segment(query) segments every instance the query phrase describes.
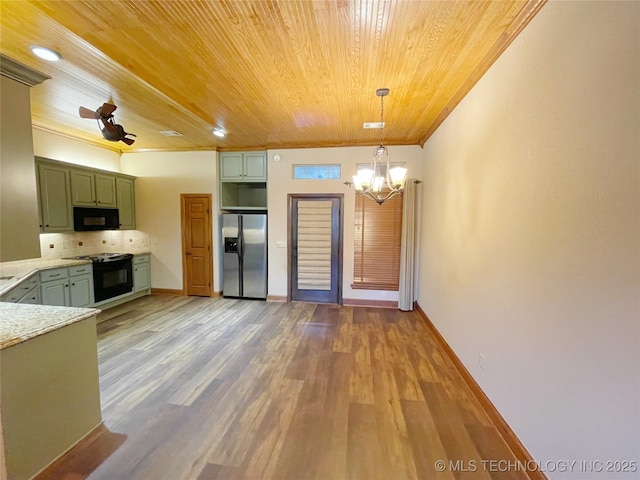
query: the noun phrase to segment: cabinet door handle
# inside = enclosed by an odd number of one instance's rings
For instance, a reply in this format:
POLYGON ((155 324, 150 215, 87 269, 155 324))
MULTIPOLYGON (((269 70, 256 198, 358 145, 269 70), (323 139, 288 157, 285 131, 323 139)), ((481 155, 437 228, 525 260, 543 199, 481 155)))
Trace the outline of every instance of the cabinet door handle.
POLYGON ((56 273, 58 274, 51 274, 50 277, 56 277, 60 276, 60 273, 56 273))
POLYGON ((76 273, 81 273, 87 271, 84 269, 80 269, 82 270, 76 270, 76 273))
POLYGON ((70 285, 74 286, 77 284, 73 283, 70 285))

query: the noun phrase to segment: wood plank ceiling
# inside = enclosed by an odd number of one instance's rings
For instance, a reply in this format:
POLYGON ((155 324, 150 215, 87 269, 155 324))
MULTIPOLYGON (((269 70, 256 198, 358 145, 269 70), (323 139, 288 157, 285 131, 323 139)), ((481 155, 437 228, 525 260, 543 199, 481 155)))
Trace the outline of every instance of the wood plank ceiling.
POLYGON ((380 100, 375 94, 376 88, 389 87, 390 93, 385 100, 384 144, 422 144, 547 0, 445 1, 341 0, 333 1, 252 0, 248 1, 24 1, 2 0, 0 8, 0 50, 3 54, 53 77, 31 90, 33 126, 123 151, 204 149, 233 150, 242 149, 374 145, 380 131, 363 129, 363 123, 380 121, 380 100), (117 105, 116 121, 138 136, 134 146, 103 141, 94 121, 78 118, 78 106, 94 109, 109 99, 117 105), (58 51, 64 58, 53 64, 36 58, 29 51, 29 45, 42 45, 58 51), (214 127, 224 128, 228 135, 221 140, 210 133, 214 127), (177 130, 181 137, 163 137, 162 130, 177 130))

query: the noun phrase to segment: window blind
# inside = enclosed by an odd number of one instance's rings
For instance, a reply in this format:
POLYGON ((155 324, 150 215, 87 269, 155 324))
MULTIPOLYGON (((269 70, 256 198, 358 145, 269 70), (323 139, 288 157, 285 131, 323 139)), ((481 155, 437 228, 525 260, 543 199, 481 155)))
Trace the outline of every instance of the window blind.
POLYGON ((354 280, 351 288, 360 289, 391 290, 398 291, 399 285, 403 194, 399 194, 386 201, 381 205, 360 195, 356 195, 355 210, 354 280))
POLYGON ((297 266, 299 290, 331 290, 331 244, 332 222, 332 201, 304 201, 300 200, 298 204, 298 223, 297 227, 298 237, 298 255, 297 266))

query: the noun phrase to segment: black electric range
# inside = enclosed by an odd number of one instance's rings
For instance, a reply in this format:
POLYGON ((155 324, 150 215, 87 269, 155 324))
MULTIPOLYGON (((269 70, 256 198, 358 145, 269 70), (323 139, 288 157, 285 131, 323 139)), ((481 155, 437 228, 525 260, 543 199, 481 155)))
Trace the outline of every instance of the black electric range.
POLYGON ((133 258, 133 254, 125 253, 100 253, 96 254, 81 255, 73 257, 70 257, 70 259, 83 260, 89 260, 94 263, 107 262, 119 261, 133 258))
POLYGON ((71 258, 78 260, 90 260, 93 265, 94 298, 96 303, 134 291, 133 290, 133 273, 132 262, 133 254, 125 253, 102 253, 98 254, 80 255, 71 258))

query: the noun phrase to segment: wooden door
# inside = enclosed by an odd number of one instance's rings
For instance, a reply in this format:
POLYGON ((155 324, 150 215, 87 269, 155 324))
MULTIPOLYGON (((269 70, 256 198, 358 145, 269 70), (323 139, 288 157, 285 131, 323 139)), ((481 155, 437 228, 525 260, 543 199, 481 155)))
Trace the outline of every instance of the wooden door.
POLYGON ((212 260, 212 235, 211 194, 181 194, 182 230, 183 260, 183 289, 186 295, 201 296, 212 296, 212 273, 213 269, 212 260))
POLYGON ((289 290, 288 299, 294 301, 304 301, 322 303, 342 303, 342 258, 343 214, 342 205, 343 195, 333 195, 327 194, 317 195, 310 194, 306 195, 289 195, 289 290))

